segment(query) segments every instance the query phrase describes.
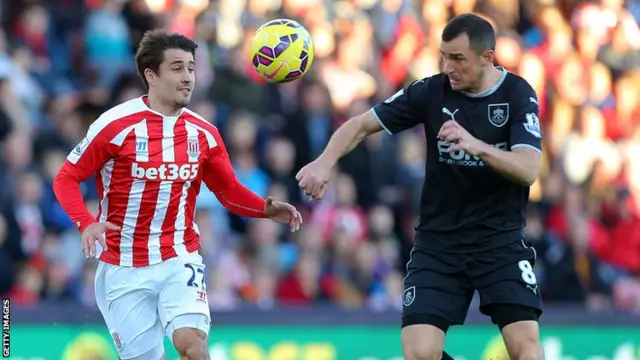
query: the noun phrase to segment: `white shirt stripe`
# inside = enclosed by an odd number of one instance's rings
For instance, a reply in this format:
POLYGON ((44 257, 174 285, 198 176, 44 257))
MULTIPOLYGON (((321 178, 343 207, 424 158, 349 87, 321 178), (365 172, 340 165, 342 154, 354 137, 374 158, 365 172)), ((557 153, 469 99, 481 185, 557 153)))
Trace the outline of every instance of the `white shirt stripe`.
POLYGON ((212 148, 218 145, 214 137, 210 132, 203 128, 199 126, 188 121, 185 121, 185 126, 187 130, 188 134, 189 133, 189 129, 193 127, 195 129, 204 133, 208 143, 209 148, 212 148))
MULTIPOLYGON (((98 221, 102 223, 107 221, 108 208, 109 206, 108 197, 110 186, 113 168, 114 164, 114 160, 110 159, 103 167, 101 170, 101 178, 103 186, 103 192, 102 199, 100 203, 101 212, 98 221)), ((96 257, 99 257, 103 250, 99 244, 96 244, 96 257)), ((105 236, 103 233, 103 237, 105 236)))
POLYGON ((148 146, 149 138, 148 133, 147 122, 145 118, 144 120, 137 124, 136 124, 134 128, 136 140, 136 161, 141 162, 149 162, 149 150, 148 146))
POLYGON ((136 227, 139 212, 146 183, 145 181, 139 180, 133 180, 128 199, 128 202, 121 231, 120 254, 121 252, 121 266, 132 266, 133 262, 133 246, 134 234, 136 227))
POLYGON ((149 257, 149 263, 151 264, 158 263, 162 261, 160 250, 161 243, 160 241, 162 233, 162 225, 166 216, 166 212, 169 206, 172 185, 172 181, 162 181, 160 184, 158 196, 152 222, 151 221, 148 247, 149 257))
POLYGON ((186 208, 186 201, 188 193, 191 183, 186 181, 183 186, 178 209, 175 226, 174 244, 174 248, 178 256, 189 254, 184 243, 184 236, 186 228, 186 216, 185 212, 186 208))
POLYGON ((164 162, 175 162, 175 158, 174 137, 175 139, 174 128, 176 123, 178 119, 177 117, 165 117, 163 120, 163 134, 162 145, 163 151, 162 156, 164 162))
POLYGON ((101 170, 101 176, 103 187, 103 195, 101 203, 101 212, 99 222, 104 222, 107 220, 108 208, 108 196, 110 188, 111 181, 114 164, 114 160, 110 159, 103 167, 101 170))

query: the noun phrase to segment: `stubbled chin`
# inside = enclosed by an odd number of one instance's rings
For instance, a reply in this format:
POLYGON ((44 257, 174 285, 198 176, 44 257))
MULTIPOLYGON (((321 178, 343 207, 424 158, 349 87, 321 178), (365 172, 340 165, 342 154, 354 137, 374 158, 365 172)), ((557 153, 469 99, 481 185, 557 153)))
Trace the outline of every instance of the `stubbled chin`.
POLYGON ((184 107, 188 106, 189 102, 190 102, 190 98, 186 98, 182 99, 179 99, 175 101, 175 104, 180 107, 184 107))

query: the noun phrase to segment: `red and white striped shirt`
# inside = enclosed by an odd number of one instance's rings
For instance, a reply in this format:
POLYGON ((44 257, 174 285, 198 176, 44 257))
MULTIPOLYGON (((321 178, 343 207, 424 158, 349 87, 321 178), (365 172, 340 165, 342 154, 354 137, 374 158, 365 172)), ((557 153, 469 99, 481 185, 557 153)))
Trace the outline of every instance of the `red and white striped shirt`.
POLYGON ((65 163, 54 181, 54 191, 62 206, 81 231, 92 223, 108 221, 120 227, 120 231, 106 231, 107 248, 100 256, 100 260, 116 265, 139 267, 156 264, 171 258, 198 250, 200 246, 198 228, 194 222, 195 202, 203 181, 227 209, 241 216, 264 218, 264 201, 239 183, 234 173, 223 142, 216 127, 186 108, 177 116, 165 116, 150 109, 145 96, 118 105, 102 114, 89 128, 86 136, 68 156, 65 163), (100 198, 98 220, 90 214, 83 202, 78 184, 95 174, 100 198))

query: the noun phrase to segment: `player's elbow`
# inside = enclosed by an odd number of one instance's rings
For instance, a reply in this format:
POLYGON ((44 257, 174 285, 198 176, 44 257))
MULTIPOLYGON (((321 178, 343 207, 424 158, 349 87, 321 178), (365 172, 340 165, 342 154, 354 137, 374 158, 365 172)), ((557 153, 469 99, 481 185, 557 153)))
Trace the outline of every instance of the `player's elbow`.
POLYGON ((380 124, 377 119, 375 114, 371 111, 367 111, 351 119, 350 121, 355 123, 358 127, 358 135, 361 140, 368 136, 383 130, 382 126, 380 124))
POLYGON ((521 172, 521 176, 519 176, 521 183, 525 186, 529 187, 533 185, 537 180, 539 176, 539 164, 535 162, 531 162, 533 163, 528 164, 524 167, 524 171, 521 172))
POLYGON ((538 175, 537 172, 534 174, 527 174, 525 178, 523 180, 522 178, 523 185, 527 186, 528 187, 532 186, 537 180, 538 179, 538 175))
POLYGON ((72 184, 78 184, 79 182, 66 170, 64 166, 63 166, 54 177, 52 186, 55 196, 59 199, 65 195, 67 187, 72 184))
POLYGON ((520 176, 518 176, 523 185, 528 186, 532 186, 537 180, 539 176, 540 169, 541 163, 541 155, 539 152, 528 149, 517 149, 513 151, 518 155, 517 162, 521 167, 520 176))

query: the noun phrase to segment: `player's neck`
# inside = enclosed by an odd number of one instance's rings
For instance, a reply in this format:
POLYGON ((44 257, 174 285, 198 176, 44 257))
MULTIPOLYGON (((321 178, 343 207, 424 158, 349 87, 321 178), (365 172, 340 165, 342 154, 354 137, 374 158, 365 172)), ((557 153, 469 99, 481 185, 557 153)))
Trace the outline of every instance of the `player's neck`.
POLYGON ((165 116, 177 116, 182 112, 182 107, 175 108, 176 106, 163 104, 160 100, 155 97, 148 95, 145 102, 150 109, 165 116))
POLYGON ((503 70, 494 66, 490 67, 484 74, 479 87, 472 92, 474 93, 481 94, 491 89, 499 82, 503 75, 503 70))

